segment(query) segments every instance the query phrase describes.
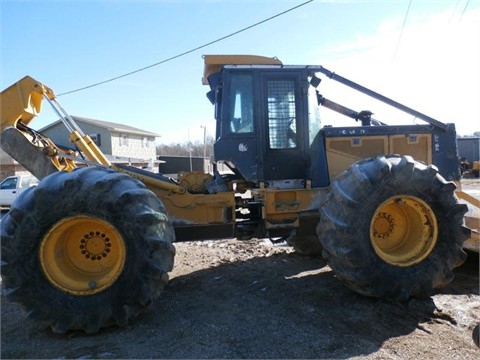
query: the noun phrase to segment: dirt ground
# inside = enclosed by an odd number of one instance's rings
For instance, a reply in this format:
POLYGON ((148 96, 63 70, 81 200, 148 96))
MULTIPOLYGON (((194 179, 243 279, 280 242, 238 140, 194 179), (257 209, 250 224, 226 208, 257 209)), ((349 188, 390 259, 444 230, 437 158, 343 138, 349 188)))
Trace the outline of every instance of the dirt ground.
POLYGON ((322 260, 293 253, 289 247, 271 245, 267 240, 238 241, 234 240, 177 243, 177 264, 171 276, 171 280, 158 302, 148 311, 123 328, 112 327, 90 337, 80 332, 57 335, 36 325, 23 314, 17 305, 1 300, 1 358, 49 358, 54 359, 133 358, 291 358, 440 359, 479 359, 480 351, 472 342, 472 329, 480 320, 480 306, 478 264, 478 254, 470 254, 467 263, 457 270, 455 281, 430 299, 412 300, 406 304, 390 303, 357 295, 342 285, 322 260))
POLYGON ((40 327, 26 317, 18 306, 1 298, 1 358, 23 358, 77 359, 112 358, 134 359, 159 358, 307 358, 416 359, 479 359, 480 352, 472 340, 472 328, 480 322, 479 255, 470 252, 467 262, 455 271, 454 281, 429 299, 412 299, 407 303, 392 303, 357 295, 342 285, 322 259, 300 255, 283 245, 273 245, 267 240, 240 241, 228 239, 219 241, 177 243, 176 264, 169 283, 159 299, 148 312, 141 315, 125 327, 111 327, 91 336, 75 331, 60 336, 40 327))

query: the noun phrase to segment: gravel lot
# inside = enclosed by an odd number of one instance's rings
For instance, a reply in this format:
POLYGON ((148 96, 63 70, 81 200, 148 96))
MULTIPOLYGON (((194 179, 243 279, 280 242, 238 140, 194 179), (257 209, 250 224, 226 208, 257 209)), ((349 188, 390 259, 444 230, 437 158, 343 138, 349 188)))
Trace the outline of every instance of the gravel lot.
POLYGON ((148 311, 123 328, 112 327, 90 337, 79 331, 58 335, 38 326, 26 317, 18 306, 1 299, 1 358, 50 358, 55 359, 132 358, 295 358, 436 359, 478 359, 480 351, 472 342, 472 329, 480 320, 480 304, 478 266, 478 254, 470 254, 468 262, 457 270, 455 280, 447 287, 431 298, 401 303, 390 303, 357 295, 343 286, 321 259, 298 255, 288 247, 272 245, 264 240, 239 241, 224 240, 177 244, 177 265, 171 276, 171 280, 158 302, 148 311))

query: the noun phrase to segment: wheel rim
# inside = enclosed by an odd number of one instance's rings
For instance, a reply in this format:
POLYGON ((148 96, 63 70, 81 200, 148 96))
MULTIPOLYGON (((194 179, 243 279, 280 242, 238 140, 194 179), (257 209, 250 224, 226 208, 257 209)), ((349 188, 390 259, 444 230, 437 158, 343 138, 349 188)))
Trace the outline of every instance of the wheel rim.
POLYGON ((89 295, 100 292, 111 286, 120 275, 124 267, 126 255, 126 248, 123 238, 111 224, 103 220, 93 217, 81 215, 65 218, 56 223, 43 238, 40 248, 40 260, 43 272, 51 284, 63 291, 75 295, 89 295))
POLYGON ((419 263, 427 257, 432 251, 436 244, 438 232, 438 226, 436 217, 433 211, 429 205, 418 197, 405 195, 391 197, 383 202, 377 209, 372 219, 370 227, 370 237, 372 245, 377 255, 386 262, 393 265, 406 267, 419 263))

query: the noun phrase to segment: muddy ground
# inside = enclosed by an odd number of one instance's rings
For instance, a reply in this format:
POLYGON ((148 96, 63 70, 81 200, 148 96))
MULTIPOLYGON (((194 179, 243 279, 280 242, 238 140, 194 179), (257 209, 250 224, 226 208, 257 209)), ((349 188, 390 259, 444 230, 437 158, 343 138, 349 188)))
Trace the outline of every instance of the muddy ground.
POLYGON ((405 304, 391 303, 358 295, 345 288, 322 259, 294 254, 290 248, 271 244, 265 240, 238 241, 224 240, 177 244, 177 264, 171 276, 171 280, 158 302, 152 308, 125 327, 112 327, 92 336, 79 332, 57 335, 38 326, 26 317, 18 306, 1 299, 1 358, 49 358, 54 359, 133 358, 295 358, 436 359, 479 359, 480 351, 472 341, 472 329, 480 320, 478 254, 470 254, 468 261, 456 271, 456 279, 432 298, 411 301, 405 304))
POLYGON ((429 299, 412 299, 407 303, 392 303, 357 295, 342 285, 322 259, 300 255, 283 245, 273 245, 267 240, 238 241, 226 239, 217 241, 178 243, 175 267, 170 281, 158 302, 149 310, 124 327, 112 327, 90 336, 78 331, 59 336, 37 325, 26 317, 18 306, 1 298, 1 358, 91 359, 96 358, 286 358, 437 359, 479 359, 480 353, 472 339, 472 328, 480 322, 479 261, 478 254, 470 253, 467 262, 455 271, 454 281, 429 299))

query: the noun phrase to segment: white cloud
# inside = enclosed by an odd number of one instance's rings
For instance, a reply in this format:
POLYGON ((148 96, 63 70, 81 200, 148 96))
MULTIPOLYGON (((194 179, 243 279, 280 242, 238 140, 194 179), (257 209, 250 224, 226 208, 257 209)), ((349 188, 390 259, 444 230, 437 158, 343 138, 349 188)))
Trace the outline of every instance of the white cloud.
MULTIPOLYGON (((379 25, 375 34, 368 36, 359 36, 351 41, 321 52, 318 56, 327 68, 406 105, 444 122, 455 122, 459 134, 470 134, 480 129, 480 8, 465 12, 461 18, 451 18, 451 12, 435 14, 408 22, 401 33, 401 22, 397 20, 388 20, 379 25)), ((339 87, 326 80, 320 87, 326 97, 358 110, 365 109, 366 100, 351 96, 345 97, 345 87, 339 87)), ((383 109, 377 104, 371 109, 378 115, 383 114, 383 109)), ((400 123, 411 123, 414 119, 410 116, 402 119, 400 123)))

